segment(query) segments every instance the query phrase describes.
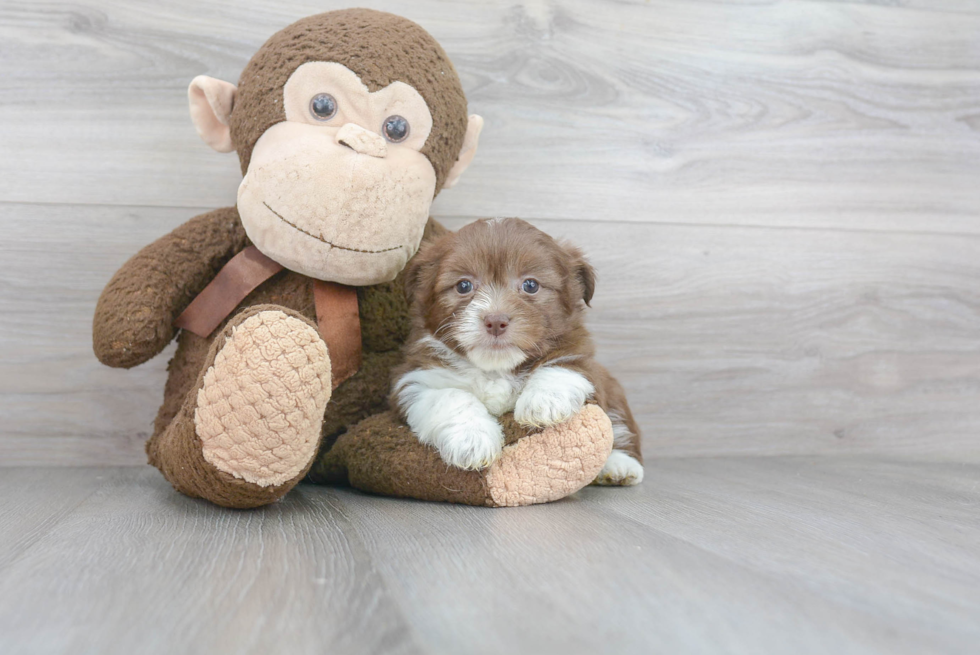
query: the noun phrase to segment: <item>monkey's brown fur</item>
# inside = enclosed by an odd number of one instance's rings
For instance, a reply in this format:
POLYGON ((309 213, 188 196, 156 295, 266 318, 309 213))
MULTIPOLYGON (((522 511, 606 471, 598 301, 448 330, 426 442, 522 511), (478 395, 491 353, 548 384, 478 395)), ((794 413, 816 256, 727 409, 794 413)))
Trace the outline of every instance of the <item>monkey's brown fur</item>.
MULTIPOLYGON (((410 330, 402 273, 392 282, 357 288, 364 358, 359 372, 334 390, 323 419, 319 455, 299 474, 279 486, 262 487, 220 471, 203 459, 193 417, 203 376, 235 326, 260 310, 272 308, 315 326, 313 279, 285 269, 254 289, 207 339, 181 331, 152 437, 146 445, 149 459, 179 491, 230 507, 252 507, 267 504, 282 496, 309 472, 311 481, 352 484, 364 490, 392 495, 484 505, 494 505, 484 473, 447 469, 434 451, 422 446, 394 416, 385 412, 390 370, 400 361, 399 350, 410 330)), ((355 71, 372 92, 396 80, 410 84, 423 96, 432 114, 433 128, 422 150, 436 171, 436 194, 459 154, 467 124, 466 101, 454 68, 437 42, 412 21, 372 10, 345 10, 306 18, 277 33, 254 56, 242 74, 230 121, 231 135, 245 173, 255 141, 271 126, 283 121, 282 86, 296 68, 307 61, 336 61, 355 71)), ((93 328, 93 346, 98 359, 109 366, 130 368, 156 356, 175 336, 174 320, 232 257, 250 245, 236 207, 228 207, 197 216, 134 255, 110 280, 97 303, 93 328)), ((430 219, 423 239, 431 239, 446 230, 430 219)), ((512 424, 507 433, 511 442, 524 433, 512 424)))
POLYGON ((232 138, 240 158, 243 173, 247 170, 253 145, 270 126, 283 120, 282 90, 291 73, 302 64, 313 61, 339 62, 356 73, 371 92, 377 91, 396 81, 404 82, 415 88, 427 103, 433 118, 432 132, 421 152, 428 157, 436 172, 438 193, 461 148, 467 125, 467 103, 455 68, 439 44, 417 24, 392 14, 356 9, 321 14, 296 22, 277 33, 262 46, 243 71, 239 83, 239 93, 230 125, 232 138))

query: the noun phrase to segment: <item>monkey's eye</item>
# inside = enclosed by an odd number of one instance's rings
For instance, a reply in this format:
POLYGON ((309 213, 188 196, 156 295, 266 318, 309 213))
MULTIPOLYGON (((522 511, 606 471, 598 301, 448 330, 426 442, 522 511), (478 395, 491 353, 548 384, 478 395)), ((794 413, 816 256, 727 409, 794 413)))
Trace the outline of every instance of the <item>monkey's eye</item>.
POLYGON ((539 284, 535 279, 529 278, 523 281, 522 287, 523 291, 529 294, 535 294, 539 289, 539 284))
POLYGON ((322 93, 313 97, 310 103, 310 109, 311 113, 315 119, 323 121, 329 120, 335 116, 337 112, 337 103, 333 95, 322 93))
POLYGON ((471 281, 463 279, 457 282, 455 286, 456 291, 460 294, 463 295, 470 293, 473 289, 473 285, 471 281))
POLYGON ((400 115, 393 115, 385 119, 382 130, 385 137, 389 142, 398 143, 403 141, 409 136, 410 128, 408 121, 400 115))

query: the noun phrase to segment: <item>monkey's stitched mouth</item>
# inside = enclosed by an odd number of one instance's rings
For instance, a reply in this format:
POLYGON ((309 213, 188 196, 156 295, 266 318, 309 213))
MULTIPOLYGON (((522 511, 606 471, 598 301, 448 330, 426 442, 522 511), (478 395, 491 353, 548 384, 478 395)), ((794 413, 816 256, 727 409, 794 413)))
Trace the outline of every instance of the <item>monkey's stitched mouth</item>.
POLYGON ((263 205, 283 222, 300 232, 306 235, 316 239, 332 247, 348 251, 369 254, 378 254, 388 252, 402 248, 401 245, 380 250, 369 250, 347 247, 335 244, 325 239, 321 236, 312 233, 302 228, 286 219, 280 214, 270 207, 267 203, 263 201, 263 205))

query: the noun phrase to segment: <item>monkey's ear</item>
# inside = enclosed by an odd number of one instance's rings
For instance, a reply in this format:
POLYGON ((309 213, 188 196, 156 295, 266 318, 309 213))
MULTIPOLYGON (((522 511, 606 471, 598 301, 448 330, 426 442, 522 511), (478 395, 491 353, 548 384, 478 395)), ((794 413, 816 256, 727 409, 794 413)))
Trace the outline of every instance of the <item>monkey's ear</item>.
POLYGON ((230 83, 203 75, 194 78, 189 86, 188 94, 191 118, 199 135, 206 143, 219 152, 231 152, 235 150, 230 134, 229 121, 237 93, 237 87, 230 83))
POLYGON ((484 124, 483 118, 475 114, 469 116, 467 128, 461 150, 457 160, 451 168, 443 185, 443 188, 450 188, 455 185, 462 174, 472 161, 476 153, 479 137, 484 124))

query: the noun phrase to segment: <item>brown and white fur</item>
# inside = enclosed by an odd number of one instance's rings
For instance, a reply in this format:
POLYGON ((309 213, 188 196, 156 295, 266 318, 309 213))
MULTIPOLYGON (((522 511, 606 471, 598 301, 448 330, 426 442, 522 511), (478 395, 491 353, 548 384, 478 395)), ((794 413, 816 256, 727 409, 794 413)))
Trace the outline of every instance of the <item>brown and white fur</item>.
POLYGON ((492 463, 501 452, 504 437, 497 417, 512 410, 518 423, 542 427, 566 421, 591 400, 598 404, 612 420, 615 446, 596 482, 609 485, 635 485, 643 479, 640 436, 621 385, 594 358, 594 345, 583 323, 584 310, 594 295, 595 273, 578 248, 559 242, 521 219, 484 219, 445 235, 423 247, 407 268, 406 289, 411 305, 412 332, 406 345, 406 362, 393 372, 392 404, 422 442, 435 447, 446 463, 465 469, 481 469, 492 463))

